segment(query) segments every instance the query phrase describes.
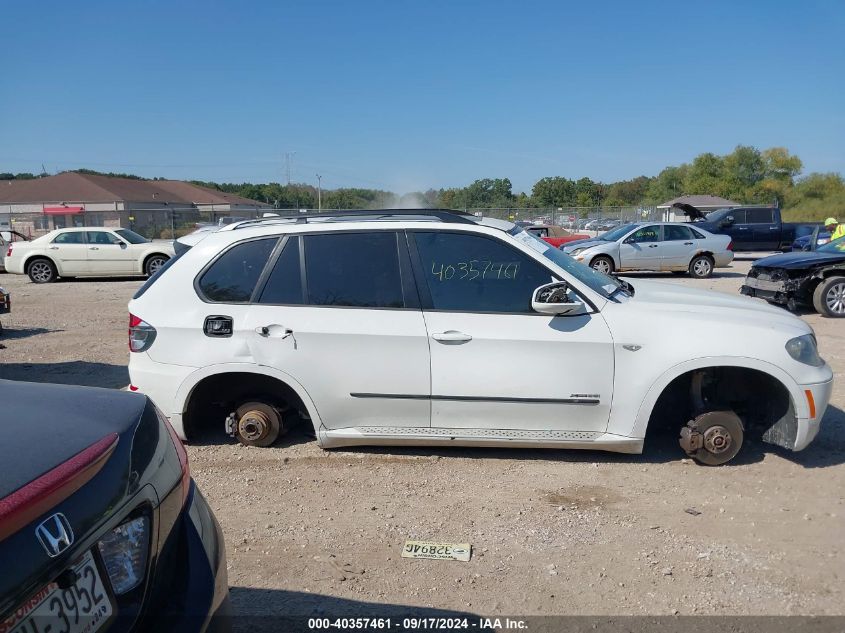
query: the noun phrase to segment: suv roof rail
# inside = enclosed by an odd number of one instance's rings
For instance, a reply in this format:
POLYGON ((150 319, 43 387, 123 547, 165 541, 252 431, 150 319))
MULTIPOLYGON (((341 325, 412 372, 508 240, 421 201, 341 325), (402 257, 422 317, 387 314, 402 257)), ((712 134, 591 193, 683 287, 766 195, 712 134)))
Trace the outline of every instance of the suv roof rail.
POLYGON ((436 219, 448 223, 476 224, 478 217, 463 211, 444 209, 378 209, 372 210, 356 209, 325 212, 311 212, 271 216, 253 219, 226 226, 222 230, 232 230, 281 221, 294 221, 298 223, 307 223, 311 220, 330 221, 337 219, 354 218, 378 220, 382 219, 418 217, 436 219))

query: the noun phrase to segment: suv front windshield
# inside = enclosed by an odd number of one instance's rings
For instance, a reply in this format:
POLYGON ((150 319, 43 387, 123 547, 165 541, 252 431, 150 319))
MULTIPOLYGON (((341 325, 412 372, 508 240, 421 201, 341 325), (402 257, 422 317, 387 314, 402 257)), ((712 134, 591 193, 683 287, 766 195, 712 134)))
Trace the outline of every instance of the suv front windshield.
POLYGON ((616 241, 632 230, 637 227, 637 224, 631 223, 633 224, 625 224, 607 232, 599 236, 598 239, 605 241, 616 241))
POLYGON ((628 292, 625 286, 617 279, 599 272, 586 265, 580 263, 559 249, 552 247, 545 241, 515 226, 510 233, 516 240, 538 252, 606 299, 618 291, 628 292))

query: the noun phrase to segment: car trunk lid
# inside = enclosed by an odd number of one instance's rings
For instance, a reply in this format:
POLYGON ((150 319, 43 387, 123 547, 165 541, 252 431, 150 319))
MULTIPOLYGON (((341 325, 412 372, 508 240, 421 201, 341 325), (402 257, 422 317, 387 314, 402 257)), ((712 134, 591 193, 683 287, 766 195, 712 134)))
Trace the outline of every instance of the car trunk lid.
POLYGON ((132 485, 131 458, 136 432, 147 402, 144 396, 105 390, 56 385, 48 387, 31 383, 0 381, 0 396, 4 403, 4 417, 0 427, 0 458, 4 465, 4 476, 0 482, 0 590, 0 621, 13 608, 51 580, 91 547, 93 536, 104 520, 120 507, 132 485), (57 526, 62 522, 68 529, 68 544, 54 547, 39 536, 38 526, 47 521, 55 538, 57 526), (23 424, 29 420, 37 420, 37 424, 23 424), (63 516, 58 520, 53 518, 58 512, 63 516))

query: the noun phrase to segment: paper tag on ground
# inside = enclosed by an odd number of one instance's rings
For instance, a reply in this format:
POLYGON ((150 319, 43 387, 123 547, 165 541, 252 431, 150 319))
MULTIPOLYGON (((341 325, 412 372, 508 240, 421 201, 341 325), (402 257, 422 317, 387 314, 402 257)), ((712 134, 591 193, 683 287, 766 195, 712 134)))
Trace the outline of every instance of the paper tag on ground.
POLYGON ((471 549, 471 545, 467 543, 452 544, 448 543, 441 543, 407 540, 402 550, 401 557, 408 558, 446 560, 455 560, 465 562, 470 561, 471 549))

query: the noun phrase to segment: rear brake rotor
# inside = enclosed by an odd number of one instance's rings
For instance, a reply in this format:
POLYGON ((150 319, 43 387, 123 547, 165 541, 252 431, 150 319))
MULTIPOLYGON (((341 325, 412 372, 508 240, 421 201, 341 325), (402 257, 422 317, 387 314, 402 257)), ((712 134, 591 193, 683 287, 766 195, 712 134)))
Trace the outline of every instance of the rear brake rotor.
POLYGON ((270 428, 270 421, 268 416, 263 412, 255 409, 251 409, 242 415, 238 421, 237 431, 238 435, 248 441, 253 442, 258 441, 268 433, 270 428))

